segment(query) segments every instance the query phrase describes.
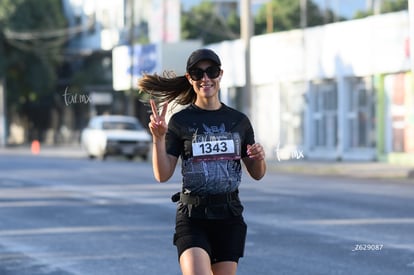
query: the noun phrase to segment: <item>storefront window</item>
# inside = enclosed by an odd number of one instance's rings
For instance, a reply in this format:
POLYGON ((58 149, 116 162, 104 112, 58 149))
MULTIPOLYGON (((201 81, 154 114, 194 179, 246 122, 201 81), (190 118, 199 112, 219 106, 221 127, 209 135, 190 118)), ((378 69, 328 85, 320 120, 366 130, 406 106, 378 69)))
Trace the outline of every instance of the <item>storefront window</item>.
POLYGON ((375 95, 372 87, 370 78, 352 78, 347 81, 347 86, 348 88, 346 92, 347 101, 346 126, 346 131, 347 135, 345 139, 347 140, 347 148, 371 148, 375 147, 375 95))
POLYGON ((298 147, 303 146, 304 134, 304 113, 305 103, 304 99, 305 85, 303 82, 292 83, 282 83, 280 93, 280 118, 281 122, 280 135, 280 147, 290 146, 294 146, 298 147))
POLYGON ((338 131, 337 116, 338 116, 337 111, 338 104, 337 99, 338 98, 337 93, 336 82, 329 80, 318 82, 313 82, 310 94, 311 106, 311 116, 312 124, 311 122, 312 147, 317 148, 334 149, 337 145, 337 135, 338 131))

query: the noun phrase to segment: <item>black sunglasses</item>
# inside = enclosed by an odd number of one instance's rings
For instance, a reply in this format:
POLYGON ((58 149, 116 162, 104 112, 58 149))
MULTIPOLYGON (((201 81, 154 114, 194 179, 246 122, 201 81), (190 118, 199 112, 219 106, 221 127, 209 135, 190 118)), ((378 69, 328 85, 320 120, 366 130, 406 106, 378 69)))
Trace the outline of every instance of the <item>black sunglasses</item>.
POLYGON ((212 79, 216 78, 220 75, 221 69, 219 66, 211 66, 207 68, 205 69, 207 70, 203 70, 199 68, 190 69, 189 74, 192 80, 197 81, 202 79, 204 75, 205 72, 209 78, 212 79))

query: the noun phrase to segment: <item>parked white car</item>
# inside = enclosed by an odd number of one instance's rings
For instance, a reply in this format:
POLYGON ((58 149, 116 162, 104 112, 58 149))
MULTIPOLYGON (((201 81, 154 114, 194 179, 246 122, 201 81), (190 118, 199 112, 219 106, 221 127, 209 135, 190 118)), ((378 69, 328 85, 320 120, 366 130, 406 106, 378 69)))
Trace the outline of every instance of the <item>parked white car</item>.
POLYGON ((81 135, 81 144, 90 158, 99 158, 104 159, 108 156, 113 155, 123 155, 132 160, 135 156, 139 156, 145 160, 147 160, 150 151, 151 137, 147 130, 144 128, 136 118, 131 116, 111 115, 104 115, 94 117, 90 120, 87 128, 83 129, 81 135))

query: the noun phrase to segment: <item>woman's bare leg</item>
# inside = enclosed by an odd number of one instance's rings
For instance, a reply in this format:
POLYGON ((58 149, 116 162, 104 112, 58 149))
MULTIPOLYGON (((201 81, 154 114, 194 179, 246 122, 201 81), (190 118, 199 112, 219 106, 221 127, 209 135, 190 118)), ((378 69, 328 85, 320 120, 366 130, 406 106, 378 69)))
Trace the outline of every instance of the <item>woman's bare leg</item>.
POLYGON ((237 263, 235 262, 229 261, 225 261, 223 262, 219 262, 212 265, 212 270, 214 275, 235 275, 237 270, 237 263))
POLYGON ((210 258, 208 254, 204 249, 198 247, 194 247, 186 250, 181 254, 180 259, 180 264, 183 275, 212 275, 211 268, 211 263, 210 258))

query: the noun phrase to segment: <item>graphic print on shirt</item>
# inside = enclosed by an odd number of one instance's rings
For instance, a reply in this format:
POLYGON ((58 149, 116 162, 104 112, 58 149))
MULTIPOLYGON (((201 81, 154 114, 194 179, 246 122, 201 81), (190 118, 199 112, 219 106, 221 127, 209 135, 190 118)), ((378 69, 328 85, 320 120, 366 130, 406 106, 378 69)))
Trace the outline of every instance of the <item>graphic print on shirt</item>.
POLYGON ((219 127, 215 126, 208 126, 203 123, 204 133, 200 134, 197 130, 193 135, 192 142, 192 153, 194 160, 219 160, 224 159, 233 160, 241 158, 240 149, 240 137, 238 133, 230 133, 225 131, 225 126, 223 122, 219 127))
POLYGON ((196 194, 215 194, 235 191, 239 186, 241 179, 241 166, 240 162, 241 154, 241 141, 239 133, 234 133, 226 132, 225 125, 223 122, 220 126, 210 126, 203 124, 203 129, 199 129, 193 132, 192 141, 192 147, 193 157, 183 161, 183 186, 188 190, 196 194))

